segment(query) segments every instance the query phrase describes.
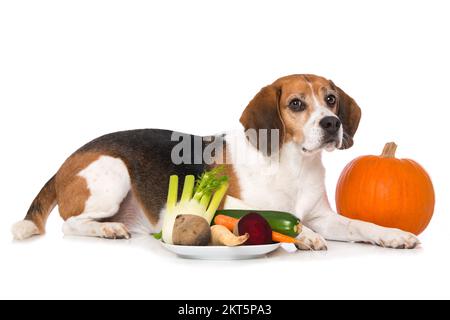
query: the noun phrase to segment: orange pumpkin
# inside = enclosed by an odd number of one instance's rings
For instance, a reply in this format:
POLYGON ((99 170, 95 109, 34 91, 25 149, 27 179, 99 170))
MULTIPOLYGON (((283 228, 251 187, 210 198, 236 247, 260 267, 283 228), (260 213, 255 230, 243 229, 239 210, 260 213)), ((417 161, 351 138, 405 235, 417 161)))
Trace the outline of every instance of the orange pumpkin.
POLYGON ((417 235, 424 231, 432 218, 435 201, 434 189, 430 178, 427 173, 419 164, 412 160, 394 158, 397 146, 395 143, 387 143, 381 156, 362 156, 349 163, 344 169, 338 181, 336 193, 336 204, 338 212, 347 217, 374 223, 386 227, 396 228, 411 232, 417 235))

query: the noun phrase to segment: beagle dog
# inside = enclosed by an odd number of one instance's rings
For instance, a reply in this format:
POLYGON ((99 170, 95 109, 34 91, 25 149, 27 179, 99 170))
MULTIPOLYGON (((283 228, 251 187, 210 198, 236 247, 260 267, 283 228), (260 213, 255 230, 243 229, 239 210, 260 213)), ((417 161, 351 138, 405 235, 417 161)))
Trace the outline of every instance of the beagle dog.
POLYGON ((164 213, 169 176, 175 174, 182 178, 189 174, 198 175, 222 162, 231 181, 225 208, 245 207, 292 212, 301 220, 305 226, 299 238, 304 245, 299 249, 326 250, 325 239, 338 241, 361 242, 392 248, 414 248, 420 243, 413 234, 343 217, 331 209, 325 190, 325 170, 321 160, 322 151, 351 148, 362 112, 355 101, 331 81, 315 75, 292 75, 279 79, 262 89, 251 101, 244 111, 240 120, 243 130, 206 138, 180 134, 172 131, 148 129, 112 133, 93 140, 72 154, 53 177, 46 183, 31 205, 25 219, 12 227, 13 237, 20 240, 44 233, 47 217, 57 204, 64 222, 62 231, 65 235, 88 236, 116 239, 128 239, 132 233, 158 233, 161 229, 161 223, 164 213), (223 146, 208 159, 200 157, 194 152, 174 161, 174 150, 180 146, 174 136, 183 137, 190 145, 200 141, 200 153, 205 151, 214 144, 223 146), (279 146, 273 152, 261 149, 263 140, 279 146), (253 130, 262 134, 251 140, 246 133, 253 130))

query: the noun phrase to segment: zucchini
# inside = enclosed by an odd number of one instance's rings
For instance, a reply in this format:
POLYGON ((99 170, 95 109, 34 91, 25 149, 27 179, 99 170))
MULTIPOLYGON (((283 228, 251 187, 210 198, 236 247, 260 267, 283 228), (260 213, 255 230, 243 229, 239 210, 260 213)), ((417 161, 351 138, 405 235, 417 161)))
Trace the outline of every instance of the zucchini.
POLYGON ((251 210, 218 210, 215 215, 223 215, 239 219, 248 214, 252 212, 259 214, 267 220, 273 231, 292 237, 297 237, 302 230, 302 226, 301 222, 298 218, 291 214, 286 212, 273 211, 251 210))

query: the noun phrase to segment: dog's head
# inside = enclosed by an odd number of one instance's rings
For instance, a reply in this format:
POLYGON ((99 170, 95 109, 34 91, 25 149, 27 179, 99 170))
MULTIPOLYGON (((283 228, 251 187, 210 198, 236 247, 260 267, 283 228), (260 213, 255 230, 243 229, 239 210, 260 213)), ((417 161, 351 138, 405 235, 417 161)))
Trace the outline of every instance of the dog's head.
MULTIPOLYGON (((336 148, 343 149, 350 148, 353 144, 353 137, 357 129, 361 115, 361 110, 354 100, 332 82, 324 78, 313 75, 291 75, 277 80, 272 84, 263 88, 253 99, 246 108, 240 120, 246 130, 253 129, 258 131, 262 129, 272 130, 278 128, 280 144, 292 141, 301 147, 302 152, 309 154, 324 149, 331 151, 336 148)), ((270 144, 270 135, 267 140, 270 144)))

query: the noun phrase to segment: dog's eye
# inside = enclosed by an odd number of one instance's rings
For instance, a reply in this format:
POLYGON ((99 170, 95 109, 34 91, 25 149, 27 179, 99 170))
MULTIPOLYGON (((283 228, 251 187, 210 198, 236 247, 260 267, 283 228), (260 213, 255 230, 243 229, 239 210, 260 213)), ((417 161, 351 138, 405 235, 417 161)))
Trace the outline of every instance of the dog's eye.
POLYGON ((306 109, 306 105, 299 99, 298 100, 297 98, 290 101, 289 106, 293 111, 302 111, 306 109))
POLYGON ((335 96, 331 94, 326 96, 326 101, 328 105, 332 107, 333 106, 335 105, 337 100, 335 96))

